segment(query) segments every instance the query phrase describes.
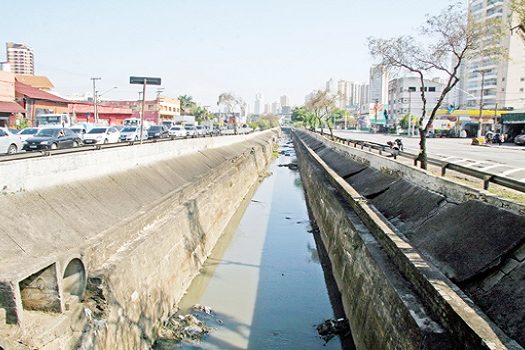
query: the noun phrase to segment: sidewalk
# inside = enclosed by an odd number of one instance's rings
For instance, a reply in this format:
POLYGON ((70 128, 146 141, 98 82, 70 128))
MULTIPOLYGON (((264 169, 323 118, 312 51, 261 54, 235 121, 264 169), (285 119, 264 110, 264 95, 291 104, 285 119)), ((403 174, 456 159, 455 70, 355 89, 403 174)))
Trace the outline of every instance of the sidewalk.
POLYGON ((504 143, 500 145, 496 144, 483 144, 479 146, 481 146, 494 148, 498 148, 521 151, 525 151, 525 146, 520 146, 513 143, 504 143))

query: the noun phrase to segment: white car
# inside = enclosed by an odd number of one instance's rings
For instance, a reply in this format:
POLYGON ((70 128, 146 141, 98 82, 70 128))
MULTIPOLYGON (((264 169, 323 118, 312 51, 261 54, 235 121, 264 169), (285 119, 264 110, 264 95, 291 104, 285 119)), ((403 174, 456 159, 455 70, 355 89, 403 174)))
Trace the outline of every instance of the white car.
POLYGON ((176 126, 172 126, 169 130, 169 134, 170 136, 179 137, 184 137, 188 134, 186 134, 186 130, 180 125, 174 125, 176 126))
POLYGON ((196 134, 199 136, 205 136, 207 133, 206 127, 202 125, 197 125, 196 128, 196 134))
POLYGON ((21 130, 17 133, 17 134, 23 143, 24 142, 28 139, 34 137, 34 135, 41 129, 34 127, 29 127, 21 130))
POLYGON ((74 127, 69 128, 83 140, 86 135, 87 131, 85 127, 81 126, 72 126, 74 127))
POLYGON ((196 129, 194 125, 185 125, 184 128, 186 132, 186 136, 190 137, 194 137, 197 136, 196 129))
MULTIPOLYGON (((140 128, 139 128, 135 126, 127 126, 129 127, 124 127, 120 132, 120 140, 121 142, 134 141, 138 141, 140 138, 140 128)), ((146 140, 148 138, 148 134, 147 131, 144 127, 142 130, 142 140, 146 140)))
POLYGON ((19 152, 22 148, 23 144, 19 136, 11 133, 7 128, 0 128, 0 154, 13 154, 19 152))
POLYGON ((118 130, 114 127, 95 127, 89 131, 84 135, 83 144, 100 144, 115 143, 119 142, 120 134, 118 130))

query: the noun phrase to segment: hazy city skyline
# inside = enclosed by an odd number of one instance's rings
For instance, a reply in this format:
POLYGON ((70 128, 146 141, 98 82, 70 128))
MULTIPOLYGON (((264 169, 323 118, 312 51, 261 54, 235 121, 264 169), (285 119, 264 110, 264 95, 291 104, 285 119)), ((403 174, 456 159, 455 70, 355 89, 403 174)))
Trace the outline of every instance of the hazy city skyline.
MULTIPOLYGON (((145 75, 162 77, 165 96, 188 94, 204 105, 215 105, 219 93, 230 91, 242 97, 249 104, 253 104, 254 94, 263 93, 266 102, 277 101, 281 95, 289 95, 291 104, 302 104, 305 95, 314 89, 323 87, 328 78, 368 82, 369 67, 373 62, 369 56, 366 44, 366 36, 389 36, 412 33, 423 21, 426 13, 440 10, 448 3, 423 0, 407 0, 396 3, 384 0, 370 2, 334 0, 326 1, 246 1, 234 0, 226 2, 200 1, 153 2, 131 1, 110 3, 98 0, 87 3, 66 3, 54 0, 44 3, 29 1, 22 5, 13 2, 3 5, 6 13, 24 13, 24 25, 19 25, 20 17, 10 16, 4 19, 0 42, 5 43, 11 41, 26 44, 35 51, 35 74, 48 76, 55 86, 55 91, 64 95, 89 92, 91 88, 91 77, 101 77, 97 90, 103 92, 115 86, 120 87, 108 93, 108 99, 132 99, 138 97, 138 88, 129 84, 129 75, 145 75)), ((156 90, 151 88, 147 97, 154 97, 156 90)), ((5 48, 0 55, 0 61, 5 60, 5 48)))

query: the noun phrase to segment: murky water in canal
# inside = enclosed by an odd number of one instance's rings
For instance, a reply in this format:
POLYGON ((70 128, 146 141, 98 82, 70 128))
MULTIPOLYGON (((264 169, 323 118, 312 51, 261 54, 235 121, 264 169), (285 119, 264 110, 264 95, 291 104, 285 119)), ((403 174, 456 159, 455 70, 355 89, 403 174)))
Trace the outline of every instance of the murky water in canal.
POLYGON ((209 306, 213 311, 213 316, 207 316, 205 322, 212 328, 203 340, 190 343, 170 344, 163 343, 161 349, 341 349, 342 345, 337 336, 325 345, 318 335, 315 326, 327 319, 334 318, 334 312, 330 302, 309 219, 299 173, 282 165, 295 161, 295 155, 291 145, 286 145, 286 138, 281 144, 285 153, 272 163, 269 170, 272 174, 260 184, 244 212, 240 211, 236 220, 232 220, 232 229, 222 237, 199 275, 193 282, 181 303, 180 314, 190 313, 192 305, 199 304, 209 306))

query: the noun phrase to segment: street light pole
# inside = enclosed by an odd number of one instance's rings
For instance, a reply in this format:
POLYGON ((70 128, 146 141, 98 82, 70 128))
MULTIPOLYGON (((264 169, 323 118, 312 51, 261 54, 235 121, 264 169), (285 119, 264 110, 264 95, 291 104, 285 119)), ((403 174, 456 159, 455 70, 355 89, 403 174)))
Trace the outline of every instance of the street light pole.
POLYGON ((144 79, 143 85, 142 98, 141 116, 140 121, 140 144, 142 144, 143 140, 144 119, 145 107, 145 101, 146 91, 147 79, 144 79))
POLYGON ((89 78, 93 81, 93 95, 94 113, 94 121, 96 125, 98 122, 98 115, 97 100, 96 81, 102 79, 99 77, 91 77, 93 78, 89 78))

